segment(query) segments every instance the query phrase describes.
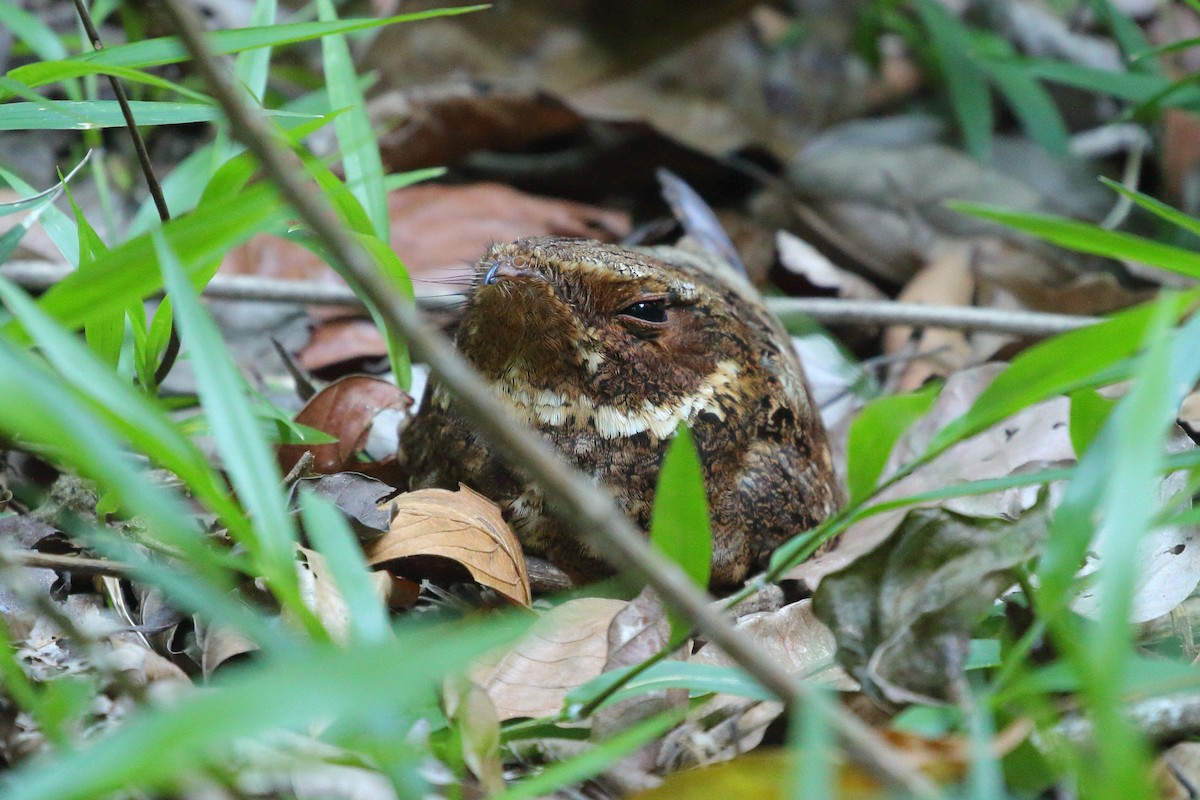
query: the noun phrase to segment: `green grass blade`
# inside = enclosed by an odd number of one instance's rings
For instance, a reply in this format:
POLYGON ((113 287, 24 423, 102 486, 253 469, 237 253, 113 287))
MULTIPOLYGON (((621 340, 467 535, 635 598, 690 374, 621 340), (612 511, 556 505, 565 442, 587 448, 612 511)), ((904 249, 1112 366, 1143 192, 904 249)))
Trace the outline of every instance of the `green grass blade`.
MULTIPOLYGON (((77 267, 79 260, 78 241, 74 223, 64 212, 52 205, 48 205, 40 219, 43 228, 68 263, 77 267)), ((0 177, 11 187, 19 193, 26 196, 35 194, 36 190, 17 175, 0 166, 0 177)), ((80 167, 76 166, 70 174, 74 174, 80 167)))
POLYGON ((1079 251, 1111 258, 1137 261, 1189 277, 1200 278, 1200 253, 1164 244, 1130 234, 1106 230, 1091 224, 1042 215, 1018 212, 991 206, 952 201, 947 203, 950 208, 979 218, 994 221, 1033 235, 1051 243, 1079 251))
MULTIPOLYGON (((154 247, 149 236, 144 234, 116 247, 93 264, 91 279, 74 272, 51 289, 39 301, 43 309, 67 327, 73 329, 81 327, 88 321, 126 307, 160 289, 162 284, 154 247)), ((173 220, 162 228, 173 250, 183 255, 184 263, 190 273, 209 267, 213 260, 252 235, 283 224, 287 216, 273 188, 264 183, 251 186, 236 196, 201 205, 193 212, 173 220)))
POLYGON ((254 415, 244 396, 243 380, 232 361, 216 326, 204 310, 182 264, 161 231, 153 231, 153 244, 161 266, 164 284, 172 303, 176 325, 196 376, 198 392, 219 451, 235 491, 252 519, 257 536, 247 544, 255 565, 283 604, 305 620, 319 626, 301 602, 295 564, 296 529, 287 508, 278 467, 267 444, 263 439, 254 415))
MULTIPOLYGON (((41 82, 39 86, 71 80, 87 76, 107 75, 119 78, 132 83, 141 84, 189 98, 198 103, 211 103, 211 99, 206 95, 144 71, 117 65, 96 64, 80 61, 57 62, 60 67, 47 75, 51 79, 41 82)), ((34 91, 35 87, 31 87, 9 76, 0 87, 0 100, 5 100, 13 96, 22 96, 32 100, 39 98, 34 91)), ((40 98, 44 102, 49 102, 44 98, 40 98)))
POLYGON ((573 758, 553 764, 537 775, 519 782, 497 796, 492 800, 523 800, 551 795, 557 790, 585 780, 596 775, 645 744, 662 735, 684 718, 687 709, 683 708, 660 713, 629 728, 573 758))
MULTIPOLYGON (((126 124, 116 101, 100 100, 75 102, 61 101, 50 104, 23 102, 0 104, 0 131, 37 130, 91 130, 101 128, 122 127, 126 124)), ((138 125, 166 125, 216 121, 222 118, 222 111, 214 106, 197 103, 186 103, 143 101, 130 101, 129 105, 138 125)), ((273 116, 289 116, 309 119, 304 115, 278 111, 266 111, 273 116)))
POLYGON ((18 39, 26 43, 34 54, 45 61, 67 58, 68 53, 57 34, 39 18, 23 9, 17 3, 0 3, 0 25, 7 29, 18 39))
POLYGON ((685 423, 681 422, 663 460, 654 497, 650 529, 650 541, 665 555, 680 566, 698 586, 708 588, 712 558, 712 538, 703 470, 693 438, 685 423))
POLYGON ((847 449, 849 453, 848 478, 851 505, 856 505, 864 500, 873 492, 896 442, 916 419, 927 413, 937 398, 940 386, 933 385, 909 394, 892 395, 879 398, 867 405, 859 414, 851 425, 847 449))
MULTIPOLYGON (((322 39, 324 73, 332 107, 346 109, 334 121, 346 182, 360 202, 372 224, 373 233, 386 244, 390 236, 390 223, 386 193, 383 187, 383 168, 377 141, 370 124, 363 95, 358 86, 358 79, 345 37, 340 35, 330 35, 322 39)), ((317 0, 318 15, 322 21, 333 22, 338 19, 331 0, 317 0)))
POLYGON ((1139 191, 1129 188, 1118 182, 1102 176, 1100 180, 1108 187, 1128 198, 1138 205, 1164 220, 1173 224, 1189 232, 1200 236, 1200 221, 1191 216, 1139 191))
POLYGON ((980 62, 981 68, 986 71, 1020 123, 1026 134, 1050 153, 1064 155, 1068 152, 1069 132, 1054 102, 1047 91, 1032 77, 1010 60, 988 59, 980 62))
POLYGON ((935 0, 916 0, 915 7, 923 24, 930 35, 932 50, 936 57, 949 91, 951 101, 966 148, 976 158, 985 159, 990 152, 993 121, 990 90, 985 76, 975 62, 970 31, 935 0))
POLYGON ((385 608, 369 582, 368 576, 370 572, 359 543, 342 514, 336 507, 309 491, 303 491, 300 502, 305 531, 314 548, 324 557, 349 611, 351 636, 354 642, 377 643, 386 640, 390 632, 385 608))
MULTIPOLYGON (((306 22, 243 28, 210 32, 207 37, 210 45, 219 56, 262 47, 275 47, 307 41, 334 34, 345 34, 400 23, 477 11, 487 6, 471 6, 405 14, 379 19, 369 18, 344 20, 336 23, 306 22)), ((142 68, 183 62, 191 57, 177 37, 161 37, 107 48, 65 60, 90 62, 95 64, 142 68)), ((44 61, 19 67, 9 72, 10 77, 32 87, 43 85, 61 68, 62 61, 44 61)))
MULTIPOLYGON (((1054 337, 1024 351, 984 390, 966 414, 951 422, 936 435, 921 460, 925 461, 963 438, 979 432, 1036 402, 1086 386, 1092 377, 1136 353, 1156 312, 1157 304, 1146 304, 1116 315, 1103 323, 1054 337)), ((1194 292, 1163 297, 1179 317, 1197 297, 1194 292)))
POLYGON ((10 772, 0 793, 1 800, 88 800, 120 791, 173 787, 221 757, 221 753, 236 740, 338 719, 340 729, 379 730, 395 729, 387 724, 428 698, 444 674, 486 649, 510 639, 516 630, 515 620, 492 617, 482 624, 400 632, 395 641, 362 645, 347 651, 330 645, 304 647, 215 680, 212 687, 183 697, 169 707, 145 709, 129 718, 120 729, 81 749, 31 761, 10 772))
POLYGON ((230 496, 224 483, 212 469, 202 452, 186 437, 182 435, 157 404, 147 395, 120 379, 70 333, 62 328, 23 292, 0 278, 0 300, 21 324, 47 360, 109 426, 157 464, 171 471, 182 480, 192 494, 225 524, 235 541, 246 540, 250 533, 247 519, 230 496))

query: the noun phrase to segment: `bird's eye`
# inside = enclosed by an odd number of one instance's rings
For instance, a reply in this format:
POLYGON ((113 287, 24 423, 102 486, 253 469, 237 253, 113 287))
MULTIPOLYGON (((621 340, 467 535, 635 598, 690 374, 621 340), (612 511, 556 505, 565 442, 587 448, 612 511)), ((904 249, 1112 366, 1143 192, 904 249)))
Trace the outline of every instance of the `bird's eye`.
POLYGON ((667 319, 667 302, 665 298, 656 298, 654 299, 642 300, 630 305, 619 312, 621 316, 629 317, 646 323, 665 323, 667 319))

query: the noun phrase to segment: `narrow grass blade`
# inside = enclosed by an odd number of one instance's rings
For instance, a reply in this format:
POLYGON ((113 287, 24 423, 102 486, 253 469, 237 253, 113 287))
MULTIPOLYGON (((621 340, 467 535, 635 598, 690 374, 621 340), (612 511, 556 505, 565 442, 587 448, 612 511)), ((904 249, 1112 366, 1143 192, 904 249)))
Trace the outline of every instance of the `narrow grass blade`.
MULTIPOLYGON (((89 130, 101 128, 122 127, 126 124, 116 101, 99 100, 95 101, 60 101, 52 103, 19 102, 0 104, 0 131, 37 130, 89 130)), ((222 118, 222 111, 215 106, 195 103, 158 102, 152 101, 130 101, 130 107, 138 125, 165 125, 215 121, 222 118)), ((278 111, 266 111, 268 115, 306 118, 302 115, 278 111)))
POLYGON ((659 475, 654 498, 650 530, 651 542, 665 555, 680 566, 697 585, 706 588, 710 577, 712 554, 712 539, 703 469, 692 435, 685 423, 681 423, 665 455, 659 475))
POLYGON ((970 31, 935 0, 916 0, 916 10, 930 37, 932 47, 949 90, 951 100, 967 150, 977 159, 985 159, 990 152, 993 121, 990 90, 985 76, 980 70, 973 57, 970 31))
POLYGON ((953 201, 947 204, 950 208, 979 218, 995 221, 1038 237, 1046 241, 1079 251, 1111 258, 1136 261, 1189 277, 1200 277, 1200 253, 1176 247, 1129 234, 1106 230, 1091 224, 1042 215, 1018 212, 996 207, 953 201))
POLYGON ((354 642, 379 643, 387 639, 390 633, 386 610, 369 582, 368 576, 370 572, 359 543, 342 514, 336 507, 309 491, 301 493, 301 508, 305 531, 314 548, 324 557, 347 606, 350 617, 350 628, 354 642))
POLYGON ((892 395, 879 398, 867 405, 851 424, 847 449, 849 453, 848 478, 851 505, 856 505, 864 500, 873 492, 895 443, 916 419, 927 413, 937 398, 940 387, 933 385, 909 394, 892 395))
POLYGON ((1100 180, 1107 186, 1160 218, 1200 237, 1200 221, 1193 217, 1139 191, 1129 188, 1118 182, 1102 176, 1100 180))
POLYGON ((341 730, 389 730, 387 723, 427 699, 442 676, 480 652, 509 640, 519 628, 513 622, 492 616, 483 624, 401 632, 395 641, 362 645, 347 651, 330 645, 299 648, 214 681, 213 687, 186 696, 168 707, 145 709, 130 717, 120 729, 81 749, 30 761, 9 773, 0 792, 1 800, 85 800, 120 791, 168 789, 222 758, 222 751, 238 740, 337 718, 341 730))
MULTIPOLYGON (((322 39, 324 73, 332 108, 346 108, 334 121, 346 182, 360 202, 372 224, 373 233, 386 244, 390 237, 390 222, 386 194, 383 187, 383 168, 376 137, 371 129, 364 98, 358 86, 357 77, 345 36, 331 35, 322 39)), ((319 18, 325 22, 336 22, 337 16, 332 0, 316 0, 319 18)))
POLYGON ((253 521, 256 537, 247 544, 256 566, 284 605, 314 626, 320 626, 300 600, 295 564, 296 530, 286 506, 278 467, 243 394, 243 381, 232 361, 216 326, 201 306, 196 292, 176 254, 161 231, 153 231, 153 243, 162 271, 164 285, 172 302, 176 324, 196 376, 198 392, 219 451, 238 497, 253 521))
MULTIPOLYGON (((148 234, 143 234, 113 249, 93 264, 91 278, 73 273, 45 293, 40 300, 41 307, 67 327, 74 329, 143 298, 162 287, 154 246, 148 234)), ((175 252, 183 254, 184 264, 189 271, 196 271, 208 266, 214 259, 256 233, 282 225, 286 219, 286 213, 273 188, 264 183, 255 185, 234 197, 202 205, 193 212, 173 220, 161 229, 175 252)))

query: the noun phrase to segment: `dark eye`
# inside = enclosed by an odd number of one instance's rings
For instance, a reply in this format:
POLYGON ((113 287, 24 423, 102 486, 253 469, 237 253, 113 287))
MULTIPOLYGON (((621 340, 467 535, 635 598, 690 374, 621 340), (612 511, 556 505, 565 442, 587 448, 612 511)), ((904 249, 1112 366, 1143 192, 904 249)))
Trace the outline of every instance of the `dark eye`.
POLYGON ((665 298, 645 300, 634 303, 620 311, 620 315, 650 323, 663 323, 667 321, 667 302, 665 298))

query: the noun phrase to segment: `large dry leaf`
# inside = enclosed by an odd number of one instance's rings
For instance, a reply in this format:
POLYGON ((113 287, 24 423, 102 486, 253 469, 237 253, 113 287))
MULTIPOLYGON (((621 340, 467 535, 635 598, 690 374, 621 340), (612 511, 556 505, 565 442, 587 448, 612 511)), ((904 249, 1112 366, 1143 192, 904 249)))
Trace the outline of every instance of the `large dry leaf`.
POLYGON ((960 701, 965 679, 964 669, 972 628, 999 595, 1016 581, 1015 568, 1038 554, 1048 526, 1044 503, 1014 522, 978 519, 938 509, 912 510, 890 539, 843 570, 826 576, 812 598, 815 613, 829 626, 837 640, 837 659, 872 697, 897 704, 960 701))
POLYGON ((471 678, 485 689, 495 704, 501 720, 527 717, 534 718, 558 713, 570 691, 601 674, 608 659, 608 631, 613 618, 628 604, 624 601, 604 598, 582 598, 568 601, 550 611, 516 645, 499 655, 490 665, 478 665, 471 670, 471 678))
MULTIPOLYGON (((1062 396, 1030 407, 982 433, 961 442, 878 495, 879 503, 975 480, 1004 477, 1014 473, 1074 462, 1074 451, 1069 438, 1069 399, 1062 396)), ((999 364, 990 364, 956 373, 948 379, 932 409, 903 435, 893 450, 883 475, 891 475, 899 466, 920 455, 939 430, 964 413, 1004 366, 999 364)), ((896 509, 861 520, 847 529, 834 550, 816 557, 790 571, 787 577, 815 587, 824 575, 842 568, 886 539, 904 517, 907 509, 896 509)), ((973 516, 1016 519, 1038 499, 1036 486, 944 500, 939 505, 955 512, 973 516)))
POLYGON ((367 554, 371 566, 386 565, 388 570, 412 580, 420 580, 438 566, 437 561, 447 561, 464 569, 475 582, 493 589, 513 602, 528 607, 531 603, 530 585, 520 544, 494 503, 464 485, 456 492, 439 489, 425 489, 400 495, 389 503, 391 518, 388 532, 371 544, 367 554))

